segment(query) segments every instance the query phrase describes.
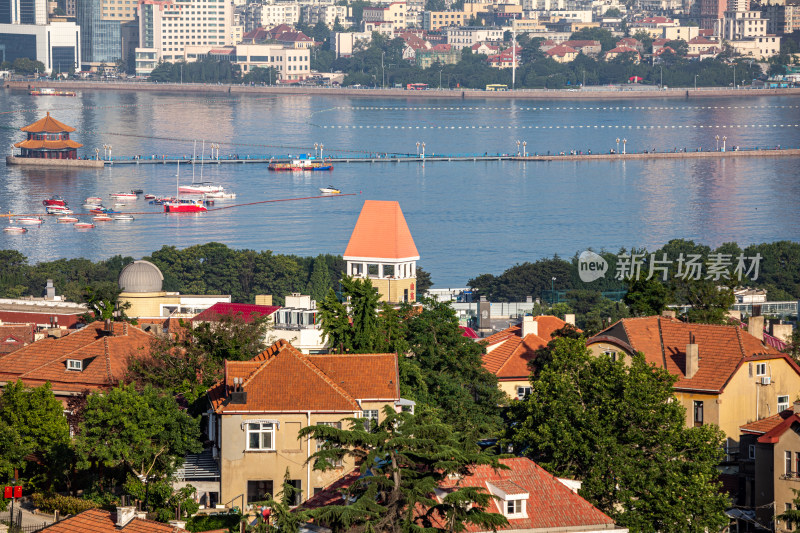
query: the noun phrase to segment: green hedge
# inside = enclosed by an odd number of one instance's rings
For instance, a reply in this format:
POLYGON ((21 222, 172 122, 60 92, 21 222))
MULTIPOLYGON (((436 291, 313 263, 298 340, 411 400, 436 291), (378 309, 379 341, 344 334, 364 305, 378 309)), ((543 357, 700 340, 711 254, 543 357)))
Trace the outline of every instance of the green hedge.
POLYGON ((241 515, 237 514, 226 514, 224 515, 197 515, 190 518, 187 522, 186 529, 193 533, 208 531, 227 528, 232 530, 237 527, 241 520, 241 515))
POLYGON ((49 513, 54 513, 57 509, 61 515, 73 515, 99 506, 92 501, 74 497, 50 494, 33 493, 32 496, 34 507, 42 511, 49 513))

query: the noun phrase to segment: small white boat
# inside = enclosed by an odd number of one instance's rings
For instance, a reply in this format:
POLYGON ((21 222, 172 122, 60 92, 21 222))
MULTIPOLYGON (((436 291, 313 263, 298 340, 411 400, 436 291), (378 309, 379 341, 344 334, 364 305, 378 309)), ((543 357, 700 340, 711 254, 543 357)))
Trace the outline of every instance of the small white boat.
POLYGON ((92 217, 92 220, 96 222, 106 222, 114 220, 110 216, 106 215, 97 215, 92 217))
POLYGON ((90 229, 95 227, 95 225, 91 223, 83 222, 78 222, 73 225, 77 229, 90 229))
POLYGON ((98 197, 87 197, 85 201, 86 204, 101 204, 102 202, 102 198, 98 197))
POLYGON ((10 226, 3 229, 4 232, 14 234, 22 234, 27 232, 28 231, 26 228, 17 226, 10 226))
POLYGON ((57 214, 69 211, 69 208, 65 206, 59 205, 49 205, 45 207, 48 214, 57 214))
POLYGON ((40 225, 45 221, 39 217, 17 217, 16 220, 17 223, 23 225, 40 225))
POLYGON ((59 223, 75 223, 79 221, 80 220, 76 217, 68 216, 62 216, 57 219, 58 224, 59 223))
POLYGON ((83 204, 83 208, 90 210, 94 209, 98 209, 102 208, 102 204, 99 202, 97 203, 89 203, 83 204))
POLYGON ((341 190, 330 185, 328 187, 320 188, 319 189, 320 193, 325 194, 340 194, 341 190))
POLYGON ((133 221, 135 220, 133 216, 132 215, 124 214, 120 214, 118 215, 114 215, 113 220, 115 221, 119 221, 126 222, 133 221))
POLYGON ((204 194, 205 198, 214 199, 236 199, 236 193, 226 193, 222 191, 218 191, 204 194))
POLYGON ((129 205, 125 203, 114 203, 113 206, 116 207, 126 207, 129 205))
POLYGON ((119 200, 135 200, 139 197, 134 193, 130 193, 118 192, 119 193, 114 193, 110 194, 110 197, 119 200))

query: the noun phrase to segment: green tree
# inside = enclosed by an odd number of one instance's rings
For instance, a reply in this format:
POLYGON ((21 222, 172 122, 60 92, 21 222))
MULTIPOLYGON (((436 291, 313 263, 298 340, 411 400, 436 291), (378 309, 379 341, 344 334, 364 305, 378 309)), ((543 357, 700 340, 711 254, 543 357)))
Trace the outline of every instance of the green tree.
POLYGON ((154 514, 157 521, 164 522, 178 518, 186 519, 198 512, 199 505, 195 500, 196 489, 191 485, 187 485, 177 490, 173 488, 171 480, 167 478, 145 483, 135 476, 128 474, 122 489, 137 500, 146 501, 150 512, 154 514))
POLYGON ((313 270, 310 277, 308 293, 314 301, 320 301, 325 298, 332 284, 328 263, 323 256, 318 256, 313 263, 313 270))
POLYGON ((401 394, 418 402, 420 408, 433 410, 442 418, 465 431, 480 433, 493 433, 501 427, 498 406, 505 403, 505 396, 498 388, 496 376, 486 370, 481 362, 486 347, 463 336, 456 313, 448 303, 424 298, 421 310, 410 315, 406 322, 406 329, 407 357, 400 357, 401 394))
POLYGON ((641 532, 702 532, 721 529, 727 522, 724 512, 730 501, 720 491, 717 466, 721 458, 724 435, 715 425, 685 428, 685 411, 673 394, 674 377, 665 371, 647 364, 641 354, 634 355, 629 366, 605 355, 593 357, 582 339, 560 338, 552 343, 550 360, 531 381, 533 391, 527 399, 514 405, 509 432, 511 442, 554 475, 576 478, 582 481, 581 495, 612 517, 619 525, 641 532))
POLYGON ((648 280, 644 277, 631 280, 628 291, 624 298, 624 302, 628 305, 632 312, 636 316, 645 316, 660 315, 670 301, 670 297, 666 285, 657 279, 653 278, 648 280))
POLYGON ((146 486, 150 481, 164 478, 180 465, 186 453, 196 453, 202 450, 198 420, 191 417, 179 407, 174 398, 162 394, 150 386, 139 392, 131 386, 121 386, 103 394, 94 393, 89 396, 76 442, 80 468, 87 469, 96 466, 124 469, 143 480, 146 486))
POLYGON ((341 302, 333 289, 330 289, 328 294, 324 300, 318 302, 319 316, 321 331, 331 350, 338 353, 346 353, 354 350, 354 337, 352 328, 346 306, 341 302))
POLYGON ((800 532, 800 490, 792 488, 793 492, 795 493, 795 497, 792 502, 794 504, 794 508, 787 509, 781 514, 776 516, 777 520, 786 522, 786 527, 794 533, 800 532))
POLYGON ((496 459, 481 452, 475 442, 430 414, 397 413, 387 405, 382 423, 366 430, 362 419, 349 419, 350 429, 342 429, 326 426, 309 426, 302 429, 299 436, 322 440, 326 444, 309 459, 317 470, 330 470, 333 462, 347 458, 354 459, 362 475, 345 490, 346 505, 331 505, 310 511, 316 523, 323 524, 337 532, 354 532, 397 533, 420 530, 433 517, 443 520, 451 531, 462 531, 467 524, 494 530, 508 523, 504 516, 484 510, 492 496, 478 488, 458 486, 441 505, 433 496, 440 483, 453 475, 468 475, 473 466, 485 464, 502 467, 496 459), (460 506, 471 499, 477 504, 469 511, 460 506))
POLYGON ((121 290, 116 283, 110 282, 96 284, 95 286, 87 286, 84 291, 83 300, 89 310, 90 311, 82 316, 85 322, 90 322, 102 320, 106 320, 123 321, 127 319, 125 312, 130 306, 130 302, 120 303, 119 298, 121 290))
POLYGON ((622 14, 618 8, 613 7, 608 9, 604 12, 604 17, 617 18, 621 18, 622 14))
MULTIPOLYGON (((262 502, 253 502, 257 504, 262 504, 271 509, 270 522, 264 530, 270 533, 299 533, 302 525, 308 522, 312 519, 312 514, 308 510, 296 507, 296 503, 301 499, 301 491, 291 483, 291 477, 288 467, 285 473, 279 499, 270 494, 264 495, 266 501, 262 502)), ((258 521, 261 522, 261 516, 258 521)))

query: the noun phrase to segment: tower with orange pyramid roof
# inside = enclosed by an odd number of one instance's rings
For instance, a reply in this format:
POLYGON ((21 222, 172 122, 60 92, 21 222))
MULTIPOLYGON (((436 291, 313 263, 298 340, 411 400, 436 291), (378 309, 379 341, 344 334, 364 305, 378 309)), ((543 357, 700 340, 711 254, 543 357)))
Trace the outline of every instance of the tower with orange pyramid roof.
POLYGON ((416 300, 416 264, 420 257, 399 204, 395 201, 380 201, 366 200, 343 256, 347 266, 346 274, 355 278, 369 279, 381 294, 381 300, 391 303, 412 302, 416 300))

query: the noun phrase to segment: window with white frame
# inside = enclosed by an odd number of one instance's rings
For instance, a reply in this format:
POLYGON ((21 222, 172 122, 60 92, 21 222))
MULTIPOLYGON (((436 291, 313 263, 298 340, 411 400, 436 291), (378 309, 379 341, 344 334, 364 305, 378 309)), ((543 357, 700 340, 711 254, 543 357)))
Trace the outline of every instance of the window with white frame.
POLYGON ((777 398, 777 412, 779 413, 789 408, 789 395, 779 395, 777 398))
POLYGON ((756 366, 756 376, 765 376, 767 372, 767 364, 765 363, 757 363, 756 366))
POLYGON ((792 451, 785 451, 784 458, 785 462, 784 469, 784 473, 787 477, 792 475, 792 451))
POLYGON ((368 432, 371 428, 373 419, 376 424, 378 423, 379 411, 377 410, 364 410, 361 417, 365 419, 364 423, 364 427, 368 432))
POLYGON ((69 359, 67 361, 67 369, 69 370, 82 371, 82 365, 83 361, 81 360, 69 359))
POLYGON ((273 423, 249 423, 247 426, 247 450, 252 451, 273 451, 275 442, 275 429, 273 423))
MULTIPOLYGON (((316 425, 334 427, 338 429, 342 428, 342 422, 320 422, 316 425)), ((328 441, 325 439, 316 439, 316 450, 319 451, 323 449, 325 445, 328 441)), ((334 467, 342 467, 343 463, 342 459, 337 459, 331 461, 334 467)))
POLYGON ((525 499, 515 499, 513 500, 507 500, 505 503, 505 516, 509 518, 520 517, 524 517, 525 513, 525 499))
POLYGON ((519 400, 523 400, 527 398, 531 393, 532 391, 532 387, 528 386, 518 386, 517 389, 517 399, 519 400))

